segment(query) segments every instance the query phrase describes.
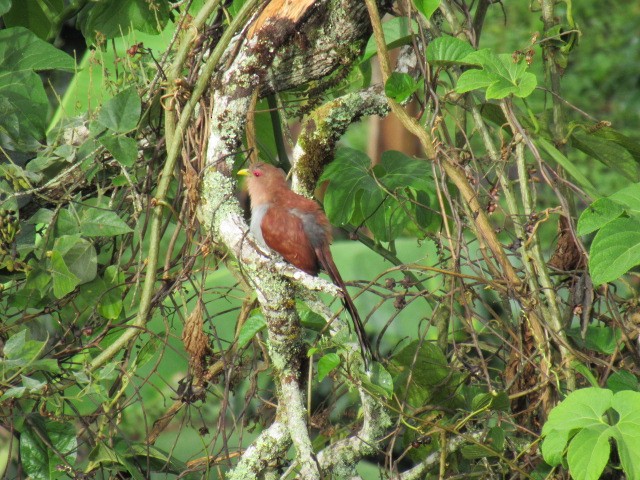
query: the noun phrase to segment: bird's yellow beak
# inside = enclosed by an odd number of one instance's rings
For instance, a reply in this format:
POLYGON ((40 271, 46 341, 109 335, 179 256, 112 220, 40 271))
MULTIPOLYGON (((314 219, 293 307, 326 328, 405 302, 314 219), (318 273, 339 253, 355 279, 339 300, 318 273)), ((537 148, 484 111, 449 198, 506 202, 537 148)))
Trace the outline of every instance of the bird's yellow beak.
POLYGON ((250 173, 249 169, 242 169, 237 172, 238 177, 239 176, 249 176, 250 174, 250 173))

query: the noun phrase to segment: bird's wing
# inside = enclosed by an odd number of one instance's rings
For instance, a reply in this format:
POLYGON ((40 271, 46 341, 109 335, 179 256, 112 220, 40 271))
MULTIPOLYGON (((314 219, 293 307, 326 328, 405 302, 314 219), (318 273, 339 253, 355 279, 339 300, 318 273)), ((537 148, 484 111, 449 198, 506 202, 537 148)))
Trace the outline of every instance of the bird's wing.
POLYGON ((276 205, 270 207, 264 215, 261 224, 262 235, 267 245, 273 250, 282 255, 284 259, 298 268, 312 275, 318 275, 318 261, 316 254, 303 225, 303 220, 290 209, 276 205))

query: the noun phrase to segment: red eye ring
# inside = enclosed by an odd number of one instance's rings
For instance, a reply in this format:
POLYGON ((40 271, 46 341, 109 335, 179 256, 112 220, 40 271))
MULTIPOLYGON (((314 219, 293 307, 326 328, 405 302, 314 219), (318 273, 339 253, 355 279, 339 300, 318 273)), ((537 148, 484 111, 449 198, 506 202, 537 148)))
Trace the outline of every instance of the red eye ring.
POLYGON ((262 174, 263 173, 259 170, 255 170, 254 169, 253 174, 256 177, 260 177, 262 174))

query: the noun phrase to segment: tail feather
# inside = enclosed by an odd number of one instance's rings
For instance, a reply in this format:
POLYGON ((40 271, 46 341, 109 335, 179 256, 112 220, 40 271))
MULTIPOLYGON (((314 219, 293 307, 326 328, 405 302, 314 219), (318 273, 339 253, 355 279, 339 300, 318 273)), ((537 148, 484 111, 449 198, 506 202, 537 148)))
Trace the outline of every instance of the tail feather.
POLYGON ((352 319, 354 327, 362 353, 365 369, 368 369, 372 356, 372 350, 365 331, 363 324, 353 301, 348 292, 345 284, 333 260, 327 245, 322 248, 316 248, 316 252, 319 262, 322 267, 329 275, 332 280, 343 292, 343 304, 345 308, 349 313, 352 319))

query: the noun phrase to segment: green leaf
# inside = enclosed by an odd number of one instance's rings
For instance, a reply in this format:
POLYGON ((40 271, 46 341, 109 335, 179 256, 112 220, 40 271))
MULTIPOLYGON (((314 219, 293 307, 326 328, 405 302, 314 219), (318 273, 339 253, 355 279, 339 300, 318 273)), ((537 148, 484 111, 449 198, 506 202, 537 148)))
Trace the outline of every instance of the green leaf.
POLYGON ((39 140, 44 137, 49 103, 40 78, 35 72, 54 69, 73 70, 74 62, 70 56, 38 38, 33 32, 21 27, 0 30, 0 131, 11 139, 10 147, 26 151, 37 149, 39 140))
POLYGON ((585 377, 591 386, 595 387, 599 387, 599 383, 589 368, 584 364, 576 360, 572 362, 571 367, 578 373, 585 377))
POLYGON ((491 394, 487 393, 483 393, 475 396, 472 401, 472 411, 476 412, 488 409, 492 402, 493 398, 491 394))
POLYGON ((19 72, 53 70, 53 69, 73 71, 75 67, 75 63, 72 57, 35 36, 31 31, 21 27, 16 27, 0 31, 0 77, 7 71, 19 72))
POLYGON ((80 284, 90 282, 96 277, 97 271, 97 254, 95 248, 91 242, 76 235, 71 236, 62 236, 57 238, 54 244, 54 249, 62 254, 64 261, 70 272, 78 278, 80 284))
POLYGON ((430 19, 433 14, 438 8, 440 6, 441 0, 414 0, 414 4, 417 10, 421 12, 426 18, 426 19, 430 19))
POLYGON ((431 388, 439 386, 446 380, 450 372, 449 366, 446 357, 434 342, 424 342, 414 341, 404 348, 393 357, 392 364, 400 369, 400 371, 411 371, 413 381, 418 385, 422 387, 431 388))
POLYGON ((325 210, 332 223, 339 225, 350 223, 357 225, 364 223, 379 241, 391 241, 401 234, 410 223, 418 221, 418 212, 428 214, 429 205, 422 203, 429 199, 433 187, 429 165, 425 161, 413 159, 399 152, 389 151, 383 153, 380 164, 372 170, 370 159, 363 153, 357 150, 343 148, 338 150, 335 160, 325 170, 320 181, 329 180, 325 195, 324 204, 325 210), (415 200, 418 191, 424 192, 419 205, 415 200))
POLYGON ((73 235, 79 234, 80 232, 79 220, 77 216, 76 211, 68 207, 59 211, 54 230, 56 236, 73 235))
MULTIPOLYGON (((0 0, 0 15, 5 15, 10 9, 12 4, 12 0, 0 0)), ((4 20, 5 20, 6 23, 6 17, 4 20)))
POLYGON ((640 264, 640 219, 633 217, 628 218, 619 218, 608 223, 601 228, 596 235, 590 247, 589 269, 594 286, 613 281, 625 274, 628 270, 640 264))
POLYGON ((615 392, 623 391, 625 390, 638 391, 640 386, 637 376, 630 372, 626 370, 621 370, 614 373, 608 377, 606 386, 611 390, 615 392))
POLYGON ((77 22, 88 44, 96 44, 96 39, 99 35, 110 39, 126 35, 133 29, 150 34, 160 33, 164 27, 169 17, 169 2, 150 2, 146 0, 119 0, 114 2, 92 2, 79 13, 77 22))
POLYGON ((256 314, 253 314, 245 323, 242 327, 237 339, 238 349, 244 348, 255 336, 259 331, 266 327, 266 323, 264 317, 260 313, 256 314))
POLYGON ((602 418, 606 410, 610 408, 613 393, 609 390, 597 388, 587 388, 573 391, 562 402, 552 409, 542 431, 543 440, 542 449, 543 457, 548 464, 554 466, 561 463, 564 450, 571 434, 580 429, 589 428, 597 428, 603 424, 602 418))
MULTIPOLYGON (((127 454, 127 451, 121 448, 113 449, 103 443, 99 443, 91 452, 89 455, 89 460, 86 471, 90 472, 102 467, 108 467, 114 465, 123 466, 131 477, 137 480, 145 480, 145 476, 141 473, 139 468, 132 462, 128 459, 132 456, 127 454)), ((116 447, 120 446, 116 443, 116 447)), ((132 449, 128 451, 131 453, 132 449)))
POLYGON ((100 124, 109 129, 115 132, 122 133, 128 133, 136 128, 141 114, 141 101, 136 89, 132 87, 117 94, 103 105, 96 120, 100 124))
POLYGON ((132 232, 132 229, 113 211, 101 208, 84 208, 81 213, 80 218, 80 230, 83 235, 88 237, 107 236, 116 236, 132 232))
POLYGON ((445 357, 440 349, 432 342, 424 342, 414 341, 408 345, 395 355, 389 365, 389 369, 393 373, 397 396, 406 399, 407 403, 414 407, 419 407, 427 403, 438 404, 441 400, 450 406, 455 390, 459 384, 452 375, 445 357), (450 387, 450 383, 456 385, 450 387))
POLYGON ((68 478, 67 474, 58 466, 69 464, 74 467, 78 447, 74 424, 70 423, 63 423, 44 421, 38 416, 30 415, 29 429, 21 433, 20 440, 20 453, 23 467, 30 478, 37 480, 45 480, 61 478, 68 478), (51 449, 42 441, 42 437, 47 438, 57 453, 51 449), (60 458, 58 454, 62 455, 64 459, 60 458))
POLYGON ((0 398, 0 403, 14 398, 22 398, 27 392, 26 387, 13 387, 6 390, 0 398))
POLYGON ((105 288, 104 294, 100 298, 98 305, 98 311, 100 315, 107 319, 114 320, 118 318, 123 309, 123 303, 122 296, 125 290, 124 283, 124 273, 120 271, 116 265, 111 265, 106 268, 103 280, 105 288))
POLYGON ((459 93, 464 93, 478 89, 486 89, 495 81, 494 77, 484 70, 471 69, 462 73, 458 79, 456 90, 459 93))
POLYGON ((640 216, 640 183, 636 183, 626 187, 611 195, 609 198, 614 201, 626 207, 626 211, 631 215, 640 216))
POLYGON ((616 142, 606 138, 596 135, 590 134, 580 129, 575 129, 571 135, 571 145, 584 152, 605 165, 623 175, 631 181, 638 181, 640 178, 640 168, 637 161, 627 149, 616 142))
POLYGON ((611 405, 611 401, 613 394, 610 390, 598 388, 584 388, 571 393, 559 404, 550 412, 548 419, 542 430, 542 436, 548 434, 551 430, 568 431, 602 424, 602 417, 606 411, 611 405))
POLYGON ((465 459, 476 459, 496 456, 500 455, 491 448, 480 444, 476 444, 474 445, 467 445, 461 448, 461 453, 465 459))
POLYGON ((409 74, 397 72, 393 72, 389 77, 385 85, 385 94, 397 102, 401 103, 408 99, 420 86, 420 82, 416 80, 409 74))
POLYGON ((593 325, 589 325, 584 340, 582 337, 581 328, 579 327, 569 329, 567 333, 576 344, 581 348, 592 350, 609 355, 613 354, 616 350, 622 336, 622 331, 618 328, 606 326, 593 325))
POLYGON ((594 425, 590 428, 584 428, 577 433, 571 442, 568 449, 567 457, 569 468, 572 478, 579 480, 595 480, 599 479, 607 463, 610 453, 610 446, 609 442, 612 432, 609 426, 605 424, 594 425))
POLYGON ((99 138, 99 142, 107 149, 117 162, 126 167, 130 167, 134 165, 138 155, 138 146, 136 140, 129 137, 118 135, 111 136, 104 136, 99 138))
POLYGON ((335 353, 330 353, 323 356, 318 360, 317 369, 317 373, 318 381, 322 382, 325 377, 332 371, 339 366, 341 362, 339 356, 335 353))
POLYGON ((297 308, 299 312, 301 322, 304 327, 319 332, 326 328, 327 324, 326 320, 320 315, 307 307, 307 305, 303 302, 297 302, 297 308))
MULTIPOLYGON (((44 137, 46 125, 46 112, 48 108, 48 100, 40 79, 34 72, 6 72, 0 71, 0 131, 9 137, 12 142, 10 147, 24 151, 35 151, 39 145, 38 141, 44 137)), ((1 144, 6 145, 5 140, 1 144)))
MULTIPOLYGON (((144 365, 154 358, 158 353, 162 351, 162 342, 159 338, 155 337, 150 337, 149 339, 142 347, 139 351, 135 359, 135 365, 137 369, 144 365)), ((113 366, 113 374, 117 377, 119 372, 115 369, 116 365, 112 363, 106 366, 113 366)), ((101 377, 109 379, 106 375, 107 372, 101 372, 101 377)))
POLYGON ((492 403, 491 405, 491 409, 496 411, 509 412, 511 402, 508 395, 505 391, 499 391, 495 393, 492 393, 493 397, 492 403))
POLYGON ((543 441, 542 446, 543 457, 547 463, 553 466, 561 463, 567 440, 569 444, 567 451, 567 459, 572 478, 581 479, 598 479, 607 463, 610 453, 610 438, 614 438, 622 467, 628 478, 640 478, 640 439, 638 432, 640 421, 640 392, 627 390, 614 393, 609 390, 597 388, 588 388, 573 392, 551 411, 548 419, 542 430, 543 441), (610 421, 610 415, 605 414, 611 408, 617 413, 618 421, 610 421))
POLYGON ((594 198, 598 198, 600 196, 597 190, 591 183, 570 160, 548 141, 542 137, 538 137, 535 142, 550 155, 551 159, 557 163, 571 175, 586 192, 594 198))
POLYGON ((21 375, 22 382, 23 386, 31 392, 38 391, 44 388, 47 384, 47 382, 28 377, 24 375, 21 375))
POLYGON ((468 43, 460 39, 446 35, 444 35, 433 40, 427 47, 426 56, 429 63, 433 65, 440 66, 461 65, 468 64, 463 61, 468 55, 474 52, 473 47, 468 43))
POLYGON ((53 211, 49 209, 44 208, 40 208, 37 212, 26 220, 26 223, 31 224, 43 224, 47 225, 53 223, 53 211))
POLYGON ((640 426, 640 393, 626 390, 616 393, 612 402, 612 407, 619 413, 619 419, 616 425, 615 435, 618 452, 623 469, 629 479, 636 479, 640 478, 640 437, 638 434, 640 426))
POLYGON ((490 49, 479 50, 464 57, 463 61, 481 66, 483 70, 466 70, 459 78, 456 88, 456 92, 463 93, 477 89, 486 89, 485 95, 487 99, 501 99, 511 95, 523 98, 529 96, 537 86, 537 80, 534 74, 526 71, 528 67, 525 62, 514 62, 512 56, 508 54, 495 55, 490 49))
MULTIPOLYGON (((407 18, 402 16, 395 17, 387 21, 382 24, 383 31, 386 44, 389 49, 408 44, 411 42, 411 31, 416 32, 419 30, 417 22, 412 20, 410 24, 407 18)), ((364 62, 373 56, 377 54, 377 46, 373 35, 367 43, 361 62, 364 62)))
MULTIPOLYGON (((52 22, 53 18, 61 13, 64 7, 63 0, 18 0, 13 3, 11 10, 2 18, 7 27, 23 26, 33 32, 43 40, 47 40, 49 36, 55 37, 57 32, 51 32, 52 22)), ((0 16, 2 14, 0 8, 0 16)))
POLYGON ((51 275, 53 283, 53 290, 55 297, 59 299, 71 292, 79 285, 80 279, 71 272, 67 266, 60 252, 53 250, 49 260, 49 271, 51 275))
POLYGON ((614 142, 627 150, 632 155, 636 162, 640 162, 640 143, 636 140, 630 137, 626 136, 612 128, 607 127, 597 129, 595 132, 588 134, 614 142))
POLYGON ((27 344, 28 336, 28 331, 25 329, 11 336, 5 343, 3 350, 3 354, 5 358, 13 360, 23 358, 30 360, 35 357, 44 346, 44 342, 39 342, 31 341, 27 344), (35 352, 35 355, 30 355, 30 352, 35 352))
POLYGON ((599 229, 609 222, 614 220, 624 213, 624 206, 606 197, 598 199, 583 211, 579 218, 577 225, 577 233, 580 235, 586 235, 599 229))

